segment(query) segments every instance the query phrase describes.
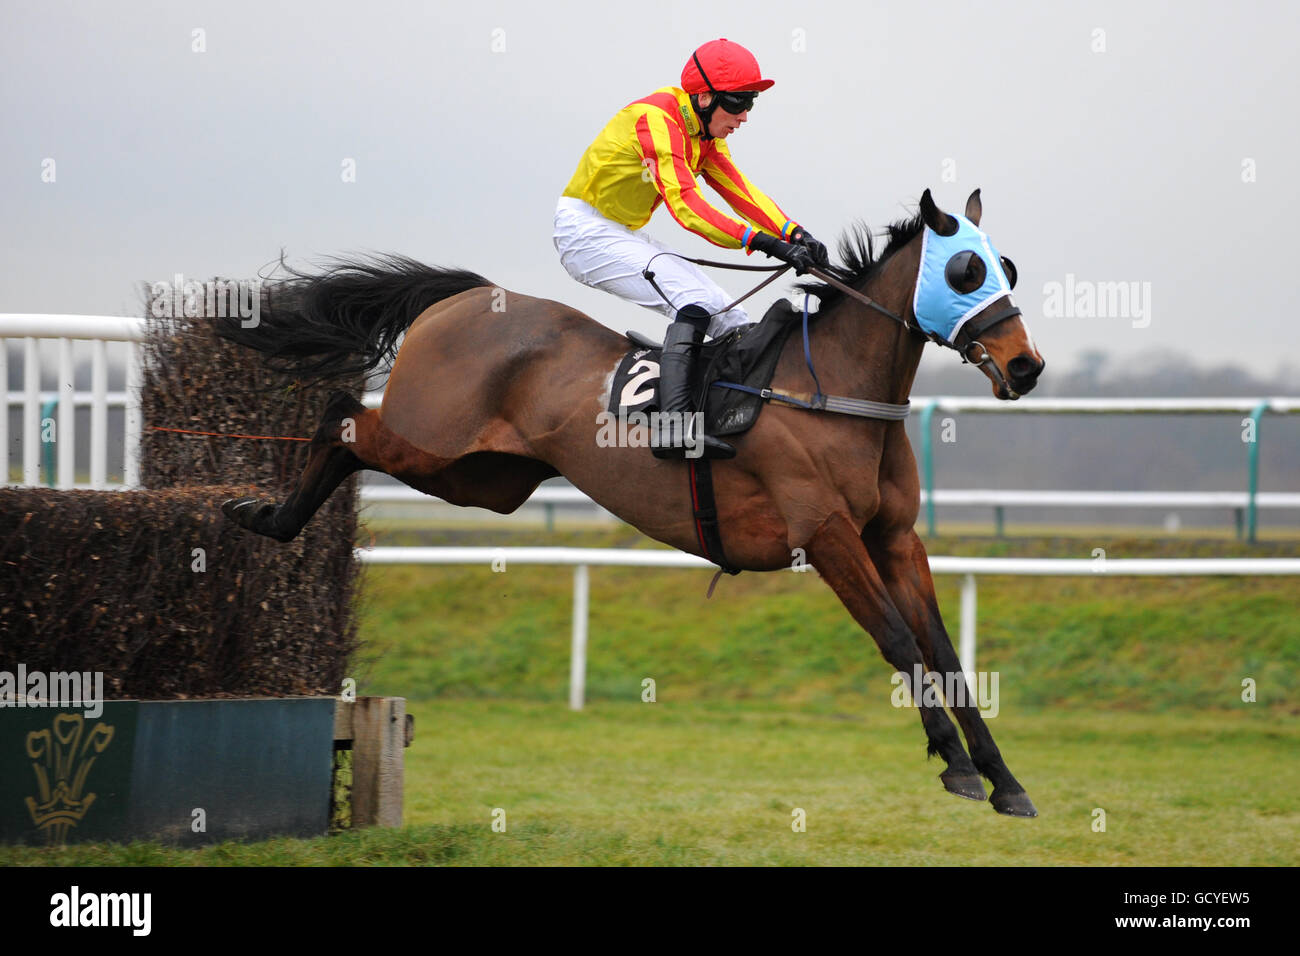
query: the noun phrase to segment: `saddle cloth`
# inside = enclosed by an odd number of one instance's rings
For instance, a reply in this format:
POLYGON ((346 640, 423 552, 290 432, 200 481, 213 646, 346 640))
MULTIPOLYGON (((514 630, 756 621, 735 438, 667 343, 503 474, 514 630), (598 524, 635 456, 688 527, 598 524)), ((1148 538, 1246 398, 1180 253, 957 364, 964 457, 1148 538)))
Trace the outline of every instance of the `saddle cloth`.
MULTIPOLYGON (((797 326, 798 314, 787 299, 780 299, 769 308, 759 323, 743 326, 703 345, 692 385, 695 408, 704 408, 706 433, 721 436, 743 433, 753 426, 765 401, 761 396, 734 389, 711 386, 718 381, 732 382, 763 390, 769 386, 786 339, 797 326), (700 398, 707 394, 707 404, 701 407, 700 398)), ((608 411, 615 416, 625 417, 633 412, 642 413, 658 410, 659 360, 662 350, 628 334, 632 341, 642 343, 625 354, 615 371, 608 411)))

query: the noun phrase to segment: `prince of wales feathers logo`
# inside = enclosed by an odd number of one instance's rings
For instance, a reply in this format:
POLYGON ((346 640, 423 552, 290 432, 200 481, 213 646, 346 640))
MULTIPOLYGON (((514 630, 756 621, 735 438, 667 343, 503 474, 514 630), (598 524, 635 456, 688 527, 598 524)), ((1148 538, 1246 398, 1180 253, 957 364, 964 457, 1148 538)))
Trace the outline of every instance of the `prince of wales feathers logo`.
POLYGON ((85 724, 82 714, 57 714, 53 720, 52 729, 30 732, 26 739, 26 753, 32 760, 38 786, 38 798, 27 797, 25 801, 35 826, 45 831, 49 845, 64 845, 70 829, 80 823, 95 800, 97 794, 84 792, 88 775, 96 757, 106 749, 114 736, 114 727, 98 722, 83 739, 85 724))

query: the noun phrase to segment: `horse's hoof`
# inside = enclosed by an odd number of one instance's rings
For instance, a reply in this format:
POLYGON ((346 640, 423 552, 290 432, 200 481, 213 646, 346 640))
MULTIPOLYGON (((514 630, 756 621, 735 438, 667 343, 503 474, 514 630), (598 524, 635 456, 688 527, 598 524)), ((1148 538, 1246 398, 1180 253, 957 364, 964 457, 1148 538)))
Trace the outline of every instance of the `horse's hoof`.
POLYGON ((248 497, 229 499, 221 505, 222 512, 231 520, 243 528, 274 539, 283 543, 293 539, 295 534, 286 535, 277 527, 274 518, 277 505, 274 501, 248 497))
POLYGON ((943 772, 940 776, 941 781, 947 791, 957 796, 976 801, 983 801, 987 799, 986 793, 980 776, 976 774, 943 772))
POLYGON ((1025 792, 1008 793, 995 789, 991 799, 992 806, 998 813, 1006 815, 1029 818, 1038 817, 1037 811, 1025 792))
POLYGON ((249 497, 227 499, 221 506, 222 512, 230 519, 242 525, 245 524, 241 520, 241 510, 257 503, 257 499, 249 497))

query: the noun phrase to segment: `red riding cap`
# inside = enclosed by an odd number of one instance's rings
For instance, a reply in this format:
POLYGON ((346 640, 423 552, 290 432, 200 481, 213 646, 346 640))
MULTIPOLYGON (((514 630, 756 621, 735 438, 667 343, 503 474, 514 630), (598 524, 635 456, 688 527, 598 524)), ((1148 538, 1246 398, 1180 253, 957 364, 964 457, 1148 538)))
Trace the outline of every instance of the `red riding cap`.
POLYGON ((760 67, 754 55, 739 44, 723 38, 709 42, 699 47, 685 65, 681 78, 682 89, 691 94, 709 92, 711 83, 713 90, 724 92, 758 92, 766 90, 774 84, 773 80, 762 78, 760 67), (702 77, 696 65, 696 57, 708 79, 702 77))

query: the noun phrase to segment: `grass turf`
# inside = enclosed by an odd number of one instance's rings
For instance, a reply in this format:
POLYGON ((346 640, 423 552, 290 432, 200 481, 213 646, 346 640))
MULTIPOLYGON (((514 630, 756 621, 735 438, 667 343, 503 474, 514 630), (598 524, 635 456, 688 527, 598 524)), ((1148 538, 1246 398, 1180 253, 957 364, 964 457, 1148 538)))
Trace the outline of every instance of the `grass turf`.
MULTIPOLYGON (((1300 864, 1300 622, 1292 579, 980 578, 978 667, 999 672, 1000 714, 989 722, 1001 750, 1041 812, 1037 820, 1009 819, 942 791, 914 709, 890 707, 890 669, 815 573, 750 575, 722 582, 713 600, 704 601, 708 572, 593 568, 587 710, 566 710, 571 574, 556 568, 369 568, 362 633, 371 642, 358 670, 361 693, 404 695, 417 719, 416 744, 407 752, 405 828, 179 851, 152 845, 0 848, 0 865, 557 865, 1016 864, 1153 866, 1300 864), (1258 701, 1241 701, 1243 678, 1256 681, 1258 701), (646 677, 655 680, 656 703, 640 701, 646 677), (790 828, 796 808, 806 812, 806 833, 790 828), (497 808, 505 813, 505 833, 490 826, 497 808)), ((1098 539, 947 540, 931 543, 931 553, 1088 556, 1096 545, 1118 556, 1262 553, 1227 543, 1098 539)), ((645 542, 618 529, 546 536, 545 543, 640 547, 645 542)), ((955 634, 958 579, 939 578, 940 603, 955 634)), ((542 544, 516 531, 489 541, 478 531, 475 544, 542 544)), ((1295 544, 1277 543, 1267 553, 1295 553, 1295 544)), ((460 543, 446 531, 436 543, 460 543)))
POLYGON ((417 737, 407 756, 405 828, 348 832, 340 836, 175 850, 149 845, 2 849, 4 865, 960 865, 1295 865, 1300 862, 1295 837, 1300 821, 1300 727, 1279 725, 1260 709, 1217 715, 1058 712, 999 716, 991 724, 1005 755, 1042 814, 1032 821, 999 816, 987 805, 947 795, 936 778, 943 764, 926 760, 916 714, 877 702, 853 714, 820 714, 753 703, 601 703, 575 714, 559 703, 457 700, 416 703, 417 737), (796 808, 806 813, 806 833, 791 829, 796 808), (505 832, 493 832, 493 811, 504 810, 505 832), (1105 811, 1105 832, 1094 831, 1098 809, 1105 811))

